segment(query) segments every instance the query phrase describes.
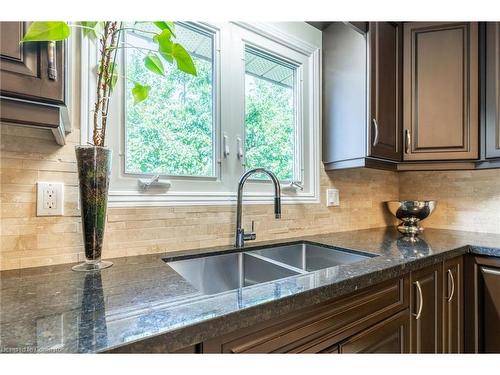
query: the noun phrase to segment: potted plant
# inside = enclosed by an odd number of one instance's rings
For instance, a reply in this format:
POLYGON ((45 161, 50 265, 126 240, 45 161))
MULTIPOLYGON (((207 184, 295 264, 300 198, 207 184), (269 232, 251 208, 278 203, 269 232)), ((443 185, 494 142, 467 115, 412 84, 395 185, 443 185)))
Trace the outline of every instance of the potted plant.
MULTIPOLYGON (((121 34, 126 31, 138 32, 151 38, 157 45, 157 50, 146 50, 143 65, 154 74, 164 75, 164 63, 175 64, 177 68, 188 74, 197 75, 196 68, 190 55, 183 46, 175 41, 175 23, 167 21, 151 22, 155 31, 145 30, 144 26, 147 22, 128 24, 116 21, 92 22, 88 21, 71 24, 60 21, 32 22, 21 42, 51 42, 65 40, 70 36, 71 27, 80 28, 84 36, 99 44, 99 60, 97 68, 97 83, 96 98, 93 108, 93 135, 91 144, 76 146, 75 150, 78 170, 83 234, 86 261, 72 268, 77 271, 92 271, 110 267, 112 262, 101 260, 103 240, 106 220, 107 201, 111 168, 111 150, 105 146, 106 130, 110 97, 118 78, 116 59, 117 51, 126 47, 120 41, 121 34)), ((135 81, 131 92, 136 104, 146 100, 149 94, 150 87, 135 81)))

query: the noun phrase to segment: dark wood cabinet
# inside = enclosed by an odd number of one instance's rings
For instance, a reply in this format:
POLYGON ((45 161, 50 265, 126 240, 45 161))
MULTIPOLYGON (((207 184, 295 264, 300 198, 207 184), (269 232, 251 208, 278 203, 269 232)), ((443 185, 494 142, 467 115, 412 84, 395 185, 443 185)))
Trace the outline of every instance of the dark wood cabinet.
POLYGON ((44 42, 20 43, 30 23, 26 22, 0 22, 0 119, 1 123, 47 128, 52 130, 58 144, 65 144, 65 133, 70 131, 69 116, 66 103, 67 88, 66 42, 44 42))
POLYGON ((1 70, 0 91, 2 96, 12 97, 42 102, 47 102, 57 104, 64 104, 64 91, 65 85, 64 42, 49 43, 45 42, 20 43, 29 25, 29 22, 0 22, 0 54, 1 70))
POLYGON ((370 22, 367 32, 341 22, 334 22, 323 30, 323 162, 327 170, 369 166, 385 169, 396 169, 396 162, 401 160, 401 138, 402 116, 401 110, 402 72, 402 27, 401 23, 379 22, 370 22))
POLYGON ((409 320, 410 314, 408 309, 407 309, 359 333, 339 344, 338 353, 409 353, 410 343, 410 339, 409 320))
POLYGON ((404 146, 403 159, 407 161, 426 160, 462 160, 478 158, 479 113, 478 109, 479 101, 478 83, 479 79, 478 60, 478 23, 462 22, 436 23, 412 22, 404 24, 404 97, 403 101, 404 121, 404 146))
POLYGON ((467 261, 465 272, 466 284, 466 296, 465 343, 466 341, 465 351, 471 353, 500 353, 500 259, 489 257, 470 257, 467 261))
POLYGON ((500 158, 500 22, 488 22, 486 26, 485 42, 486 52, 485 77, 484 81, 485 87, 485 128, 484 149, 486 158, 500 158))
POLYGON ((379 347, 379 351, 388 351, 398 353, 408 348, 406 341, 408 320, 408 316, 406 312, 406 326, 403 322, 404 311, 408 311, 409 301, 409 278, 406 277, 382 283, 346 297, 301 310, 276 319, 243 329, 203 343, 203 352, 214 353, 334 353, 353 350, 362 346, 367 350, 370 343, 377 339, 382 339, 387 342, 379 347), (387 319, 388 321, 378 326, 377 324, 387 319), (350 337, 352 341, 342 342, 350 337), (388 319, 393 316, 398 316, 393 320, 388 319), (380 333, 375 332, 380 326, 380 333), (354 336, 361 332, 360 336, 354 336))
POLYGON ((369 29, 370 93, 370 139, 369 143, 370 151, 370 156, 397 161, 401 161, 402 107, 402 40, 403 34, 402 23, 384 22, 369 22, 369 29))
POLYGON ((443 353, 462 353, 464 349, 463 328, 464 305, 463 300, 463 257, 457 257, 444 262, 443 269, 443 353))
POLYGON ((412 313, 411 322, 411 353, 440 353, 442 350, 442 291, 443 287, 442 268, 442 263, 434 265, 411 273, 411 281, 412 285, 411 289, 410 308, 412 313))

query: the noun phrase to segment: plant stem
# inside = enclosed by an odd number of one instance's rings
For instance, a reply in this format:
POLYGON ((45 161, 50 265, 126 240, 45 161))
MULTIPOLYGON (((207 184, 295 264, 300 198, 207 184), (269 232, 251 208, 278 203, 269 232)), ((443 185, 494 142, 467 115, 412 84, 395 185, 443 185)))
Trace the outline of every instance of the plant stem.
POLYGON ((104 62, 105 60, 108 35, 108 28, 109 22, 105 22, 104 27, 103 35, 100 39, 101 48, 100 53, 100 60, 99 64, 96 94, 96 100, 94 108, 94 120, 93 137, 93 141, 95 146, 101 146, 102 140, 100 132, 99 121, 99 114, 101 113, 103 88, 104 62))
MULTIPOLYGON (((101 115, 101 146, 104 146, 105 134, 106 133, 107 117, 109 106, 109 96, 111 88, 112 71, 114 70, 114 63, 116 56, 116 49, 111 50, 106 48, 105 56, 104 71, 103 94, 102 100, 101 115), (111 60, 113 54, 113 64, 111 65, 111 60)), ((114 21, 109 23, 110 46, 114 48, 117 42, 118 35, 116 32, 118 22, 114 21)))

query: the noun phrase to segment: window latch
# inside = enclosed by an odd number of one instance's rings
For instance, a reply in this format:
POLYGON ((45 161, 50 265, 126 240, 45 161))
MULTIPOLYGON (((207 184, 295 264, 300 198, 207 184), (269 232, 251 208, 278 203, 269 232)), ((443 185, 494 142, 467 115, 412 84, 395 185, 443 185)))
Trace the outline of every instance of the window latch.
POLYGON ((225 133, 223 136, 223 154, 224 158, 226 158, 230 155, 229 146, 228 137, 225 133))
POLYGON ((302 185, 300 181, 293 181, 286 185, 281 188, 286 191, 295 191, 299 190, 302 191, 304 190, 304 186, 302 185))
POLYGON ((167 180, 161 180, 159 175, 155 175, 150 179, 138 179, 138 185, 141 191, 147 191, 150 187, 154 185, 155 186, 166 189, 170 188, 171 184, 171 182, 167 180))
POLYGON ((238 137, 237 140, 237 156, 239 160, 242 160, 243 156, 243 148, 242 139, 238 137))

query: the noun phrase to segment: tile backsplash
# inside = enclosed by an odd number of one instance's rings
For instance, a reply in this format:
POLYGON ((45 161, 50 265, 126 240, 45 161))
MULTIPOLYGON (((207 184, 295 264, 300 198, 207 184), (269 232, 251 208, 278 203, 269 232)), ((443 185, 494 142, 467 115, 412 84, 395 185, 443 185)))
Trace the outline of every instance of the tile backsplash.
MULTIPOLYGON (((0 178, 1 214, 0 269, 13 269, 81 261, 83 257, 81 226, 77 201, 78 184, 74 147, 79 141, 79 129, 75 129, 67 138, 67 146, 61 147, 55 143, 51 134, 45 130, 12 126, 1 124, 0 129, 0 178), (40 180, 65 182, 65 217, 36 217, 36 182, 40 180)), ((258 240, 276 239, 304 235, 386 226, 395 223, 383 206, 383 201, 399 198, 399 176, 394 172, 360 169, 329 173, 321 172, 321 204, 284 205, 282 219, 274 220, 272 205, 245 205, 245 223, 247 227, 251 219, 255 220, 258 240), (329 187, 339 188, 341 201, 340 207, 325 207, 325 189, 329 187)), ((109 209, 103 257, 107 258, 230 244, 234 237, 235 206, 205 206, 118 208, 109 209)))
POLYGON ((438 228, 481 232, 500 233, 500 170, 490 170, 462 171, 403 172, 399 174, 400 199, 433 199, 439 201, 436 209, 432 215, 423 222, 423 226, 438 228))
MULTIPOLYGON (((321 169, 321 204, 284 205, 282 220, 273 219, 272 205, 245 205, 245 226, 255 219, 259 241, 314 234, 386 226, 396 223, 383 206, 383 201, 395 199, 434 199, 438 201, 437 209, 424 223, 424 227, 500 233, 500 170, 415 172, 393 172, 364 169, 346 170, 326 173, 321 169), (325 207, 325 190, 330 186, 340 190, 341 207, 325 207)), ((0 196, 1 200, 0 269, 13 269, 81 261, 83 257, 81 225, 77 200, 78 183, 74 147, 79 141, 78 128, 68 136, 66 147, 58 146, 48 131, 2 124, 0 128, 0 196), (36 217, 36 182, 41 180, 65 182, 65 217, 36 217)), ((108 258, 231 244, 234 234, 235 206, 192 206, 170 207, 109 208, 103 257, 108 258)))

